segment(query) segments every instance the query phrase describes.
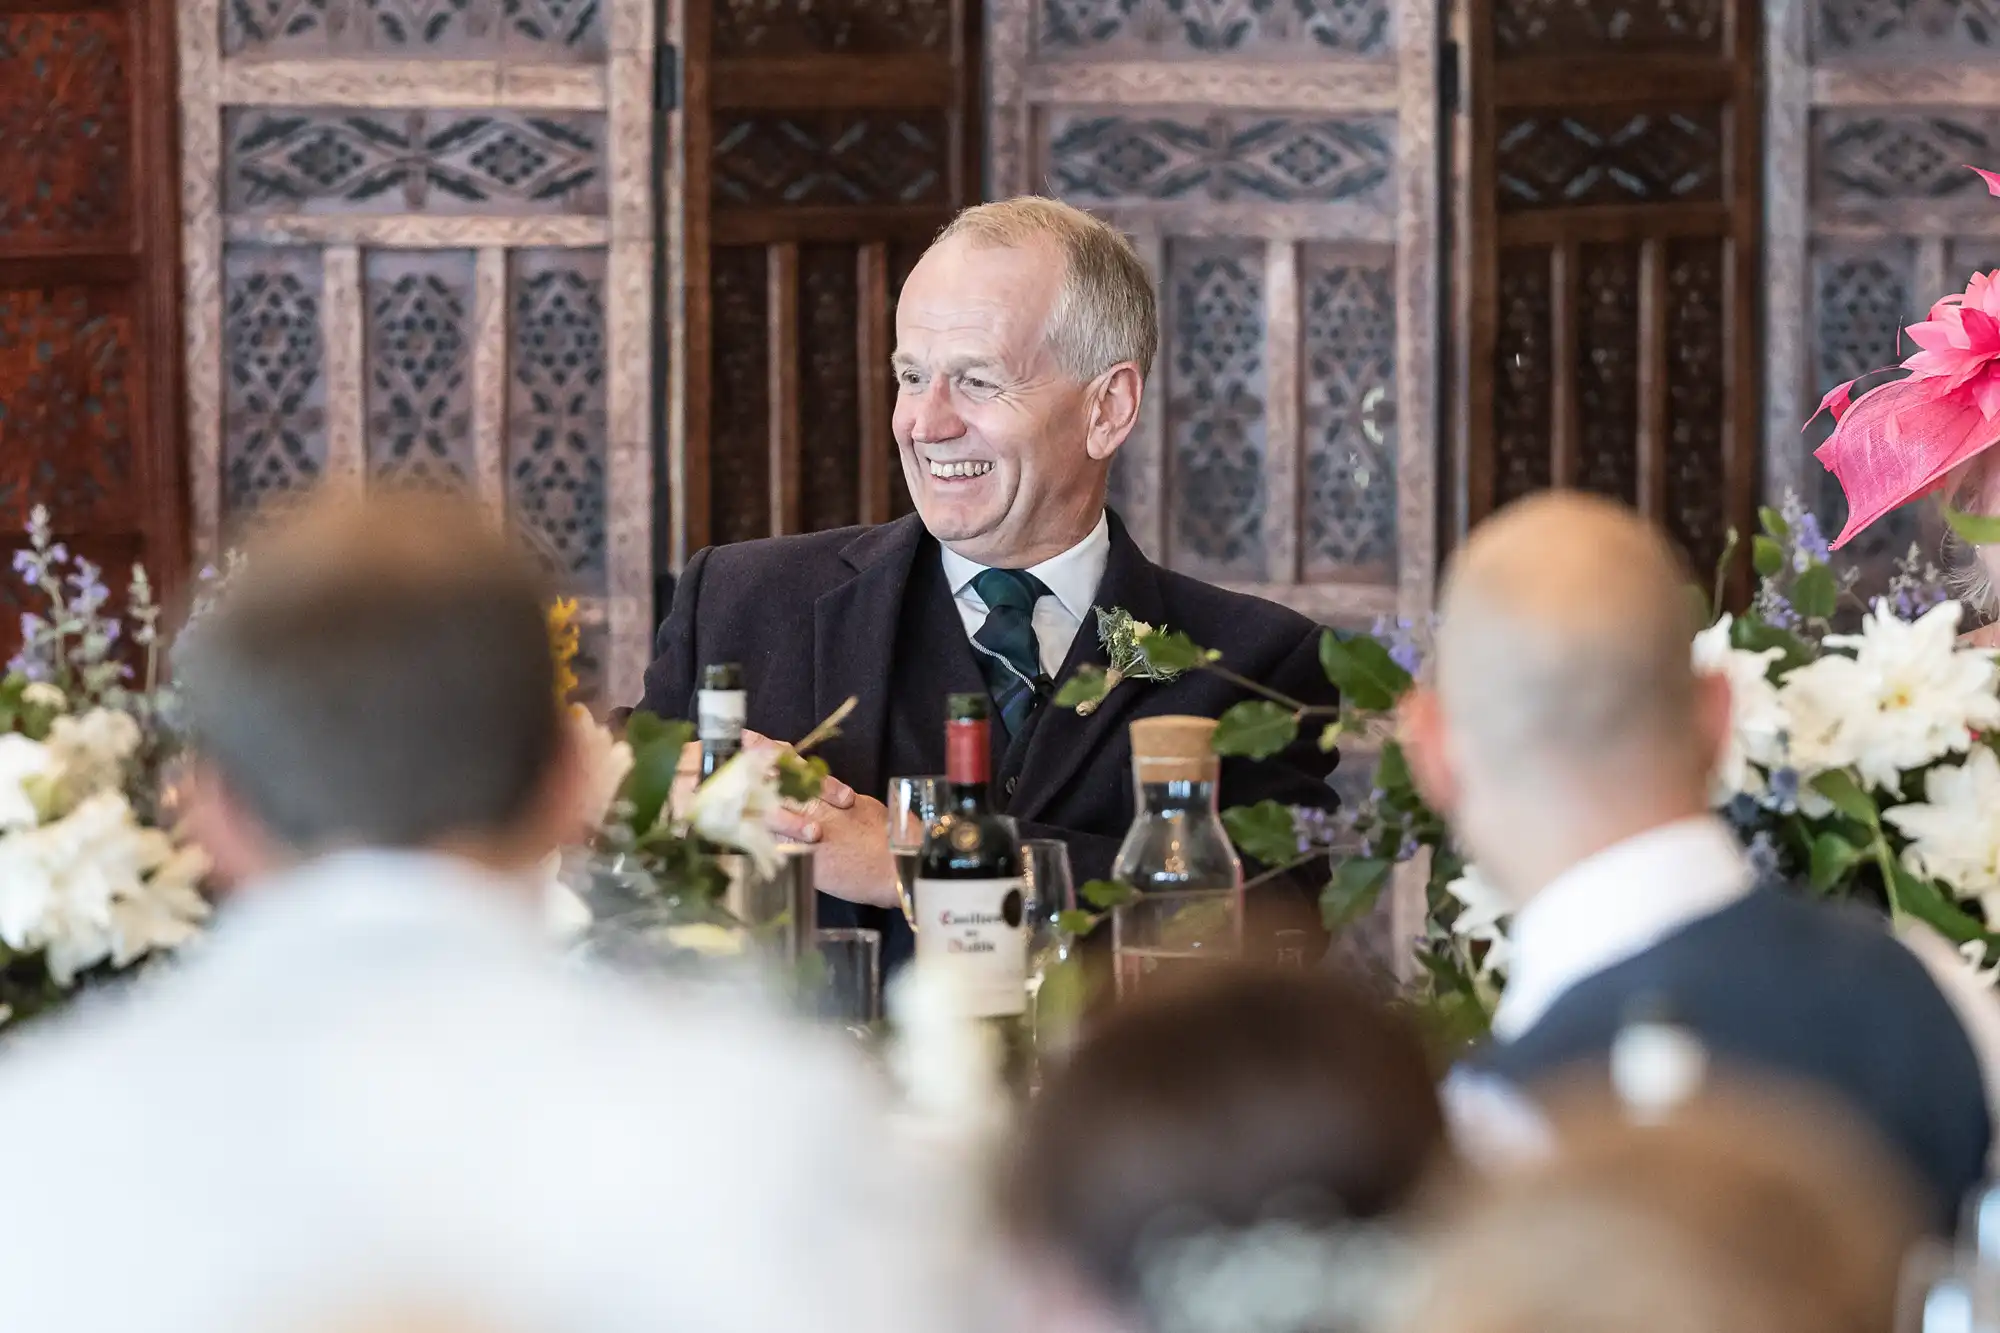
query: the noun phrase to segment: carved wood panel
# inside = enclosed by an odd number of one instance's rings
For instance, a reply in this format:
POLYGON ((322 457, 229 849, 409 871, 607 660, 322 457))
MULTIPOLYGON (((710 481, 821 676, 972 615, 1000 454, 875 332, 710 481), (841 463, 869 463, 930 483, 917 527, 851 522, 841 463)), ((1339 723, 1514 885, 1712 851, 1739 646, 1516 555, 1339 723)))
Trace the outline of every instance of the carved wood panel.
POLYGON ((653 631, 652 437, 654 200, 654 0, 190 0, 181 7, 184 235, 194 496, 199 544, 211 555, 276 497, 332 479, 463 487, 503 510, 567 593, 580 598, 588 697, 608 705, 636 698, 653 631))
MULTIPOLYGON (((19 4, 0 12, 0 134, 7 146, 7 170, 0 178, 0 559, 21 545, 29 511, 36 503, 48 506, 56 533, 72 550, 98 562, 121 593, 133 560, 145 561, 156 584, 170 594, 182 584, 187 560, 185 493, 180 465, 176 229, 173 200, 172 9, 160 0, 83 0, 79 3, 19 4)), ((0 614, 0 663, 18 645, 19 607, 0 614)))
MULTIPOLYGON (((2000 210, 1965 164, 1989 166, 2000 157, 2000 16, 1985 0, 1773 0, 1767 58, 1770 281, 1766 307, 1769 402, 1764 436, 1769 489, 1774 496, 1791 487, 1817 509, 1829 533, 1845 521, 1845 500, 1811 455, 1830 427, 1824 420, 1802 433, 1806 418, 1833 384, 1899 362, 1910 350, 1897 334, 1939 298, 2000 261, 2000 210)), ((1880 522, 1850 547, 1864 567, 1863 594, 1880 589, 1910 546, 1935 559, 1944 535, 1931 506, 1918 502, 1880 522)))
POLYGON ((1151 556, 1181 570, 1280 600, 1330 622, 1357 624, 1429 607, 1435 558, 1436 255, 1438 215, 1435 6, 1418 0, 1219 0, 993 0, 990 7, 990 132, 993 187, 998 194, 1044 191, 1094 211, 1132 236, 1161 290, 1162 343, 1140 424, 1114 467, 1111 498, 1151 556))
MULTIPOLYGON (((1756 333, 1760 228, 1759 17, 1753 0, 1495 0, 1462 7, 1457 23, 1465 45, 1468 97, 1457 140, 1462 154, 1458 206, 1466 227, 1460 262, 1458 400, 1454 405, 1454 469, 1463 482, 1460 530, 1512 499, 1553 485, 1583 488, 1632 503, 1667 527, 1697 570, 1713 569, 1731 526, 1746 528, 1753 515, 1759 458, 1756 333)), ((1733 577, 1740 589, 1748 570, 1740 561, 1733 577)))
POLYGON ((670 255, 673 397, 668 454, 673 461, 671 558, 676 568, 704 545, 888 519, 910 508, 889 426, 893 384, 889 370, 895 298, 915 257, 954 212, 980 198, 978 9, 973 0, 726 0, 687 8, 677 24, 686 59, 685 153, 679 176, 680 243, 670 255))

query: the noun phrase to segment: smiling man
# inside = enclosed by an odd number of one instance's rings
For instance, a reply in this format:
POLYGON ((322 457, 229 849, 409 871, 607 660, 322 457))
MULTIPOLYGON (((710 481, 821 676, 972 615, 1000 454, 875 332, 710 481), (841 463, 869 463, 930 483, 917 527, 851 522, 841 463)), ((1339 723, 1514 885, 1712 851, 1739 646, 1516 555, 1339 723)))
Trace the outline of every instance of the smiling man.
MULTIPOLYGON (((1145 269, 1121 234, 1085 213, 1050 199, 1022 196, 960 213, 913 269, 897 305, 895 442, 917 514, 891 523, 751 542, 699 552, 678 581, 642 706, 664 716, 687 716, 703 664, 736 661, 745 670, 751 731, 780 741, 796 739, 851 694, 861 704, 822 753, 839 782, 808 809, 774 816, 780 833, 817 844, 822 924, 881 928, 889 961, 908 956, 911 939, 898 911, 881 800, 890 776, 942 772, 946 694, 987 690, 995 705, 994 799, 1027 836, 1066 840, 1078 881, 1105 876, 1134 811, 1126 725, 1136 716, 1170 713, 1216 716, 1246 694, 1214 675, 1193 672, 1170 684, 1126 682, 1087 719, 1049 703, 1055 686, 1084 663, 1105 664, 1092 608, 1113 606, 1222 650, 1232 670, 1315 705, 1337 701, 1318 665, 1318 627, 1286 608, 1197 582, 1150 563, 1105 504, 1111 463, 1136 424, 1158 341, 1156 299, 1145 269)), ((1330 758, 1307 745, 1260 765, 1224 763, 1224 805, 1263 799, 1330 807, 1330 758)), ((1297 885, 1281 882, 1253 906, 1311 919, 1297 885)))

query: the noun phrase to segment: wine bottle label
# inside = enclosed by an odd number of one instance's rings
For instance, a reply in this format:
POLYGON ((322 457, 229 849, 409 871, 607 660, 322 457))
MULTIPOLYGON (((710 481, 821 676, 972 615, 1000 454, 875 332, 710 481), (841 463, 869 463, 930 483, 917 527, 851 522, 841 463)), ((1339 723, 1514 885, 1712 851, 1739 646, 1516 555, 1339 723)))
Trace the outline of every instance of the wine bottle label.
POLYGON ((1025 1012, 1027 961, 1026 901, 1022 879, 949 880, 917 878, 914 891, 917 957, 920 964, 950 970, 956 975, 970 1018, 1017 1016, 1025 1012))
POLYGON ((747 691, 701 690, 697 692, 696 712, 697 716, 697 735, 700 740, 737 740, 745 726, 747 714, 747 691))

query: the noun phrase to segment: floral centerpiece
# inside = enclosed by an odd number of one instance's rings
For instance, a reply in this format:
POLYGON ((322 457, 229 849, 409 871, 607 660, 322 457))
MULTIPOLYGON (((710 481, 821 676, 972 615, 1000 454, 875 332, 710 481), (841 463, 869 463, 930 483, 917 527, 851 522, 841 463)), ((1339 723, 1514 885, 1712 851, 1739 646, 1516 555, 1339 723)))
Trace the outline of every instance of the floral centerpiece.
POLYGON ((132 568, 123 618, 108 611, 110 592, 98 568, 53 539, 46 509, 33 509, 26 548, 15 553, 13 568, 35 610, 21 617, 22 648, 0 679, 0 1020, 22 1018, 53 1007, 77 989, 182 946, 198 934, 209 910, 201 890, 208 863, 176 828, 168 773, 179 747, 172 690, 161 682, 161 614, 143 567, 132 568))
POLYGON ((569 855, 558 858, 549 900, 553 926, 580 939, 586 951, 649 962, 740 953, 768 923, 739 921, 722 902, 729 882, 721 853, 741 853, 751 873, 768 874, 778 868, 778 844, 765 818, 784 801, 802 803, 817 798, 828 767, 809 751, 832 736, 856 701, 850 700, 795 746, 748 746, 698 784, 691 765, 694 724, 634 711, 617 734, 569 697, 578 685, 572 665, 577 653, 576 604, 558 601, 549 612, 551 646, 557 663, 557 691, 591 775, 580 825, 584 831, 569 855))
MULTIPOLYGON (((1699 669, 1728 675, 1734 696, 1732 744, 1715 780, 1714 803, 1740 833, 1760 869, 1820 895, 1872 902, 1898 921, 1919 920, 1954 942, 1982 976, 2000 953, 2000 760, 2000 668, 1992 651, 1959 643, 1960 606, 1945 589, 1944 577, 1912 548, 1886 596, 1863 608, 1852 592, 1853 576, 1835 570, 1815 519, 1792 497, 1779 510, 1763 509, 1752 553, 1760 585, 1748 612, 1708 617, 1689 648, 1699 669), (1843 611, 1860 611, 1859 630, 1841 633, 1834 622, 1843 611)), ((1421 663, 1423 628, 1379 623, 1373 636, 1326 631, 1321 664, 1343 696, 1334 716, 1232 675, 1254 697, 1228 710, 1215 733, 1217 752, 1254 758, 1273 756, 1315 725, 1322 749, 1353 736, 1379 742, 1373 788, 1364 802, 1334 814, 1266 802, 1223 812, 1238 849, 1275 875, 1327 856, 1334 863, 1320 902, 1326 925, 1337 930, 1372 910, 1398 862, 1427 860, 1427 923, 1417 947, 1424 974, 1416 998, 1458 1038, 1481 1032, 1506 976, 1505 904, 1454 849, 1443 821, 1418 795, 1393 732, 1393 714, 1421 663)), ((1146 661, 1168 669, 1229 672, 1222 655, 1169 630, 1146 630, 1137 640, 1146 661)), ((1104 679, 1093 673, 1067 682, 1061 698, 1071 706, 1102 694, 1104 679)), ((1705 609, 1711 594, 1690 590, 1705 609)))

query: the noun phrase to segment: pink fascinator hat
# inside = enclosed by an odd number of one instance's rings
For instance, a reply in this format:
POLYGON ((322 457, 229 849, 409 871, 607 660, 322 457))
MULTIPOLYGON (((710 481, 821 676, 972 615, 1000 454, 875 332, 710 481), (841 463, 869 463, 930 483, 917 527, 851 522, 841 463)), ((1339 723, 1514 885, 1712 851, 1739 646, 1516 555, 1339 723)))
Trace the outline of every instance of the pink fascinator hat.
MULTIPOLYGON (((1946 296, 1933 304, 1927 319, 1905 330, 1919 350, 1900 363, 1909 376, 1853 396, 1853 379, 1834 388, 1824 397, 1819 410, 1831 412, 1836 428, 1814 455, 1838 481, 1848 501, 1850 516, 1831 548, 1837 549, 1886 513, 1940 489, 1955 469, 2000 441, 2000 273, 1974 275, 1964 293, 1946 296)), ((2000 196, 2000 173, 1970 167, 1984 179, 1992 195, 2000 196)))

